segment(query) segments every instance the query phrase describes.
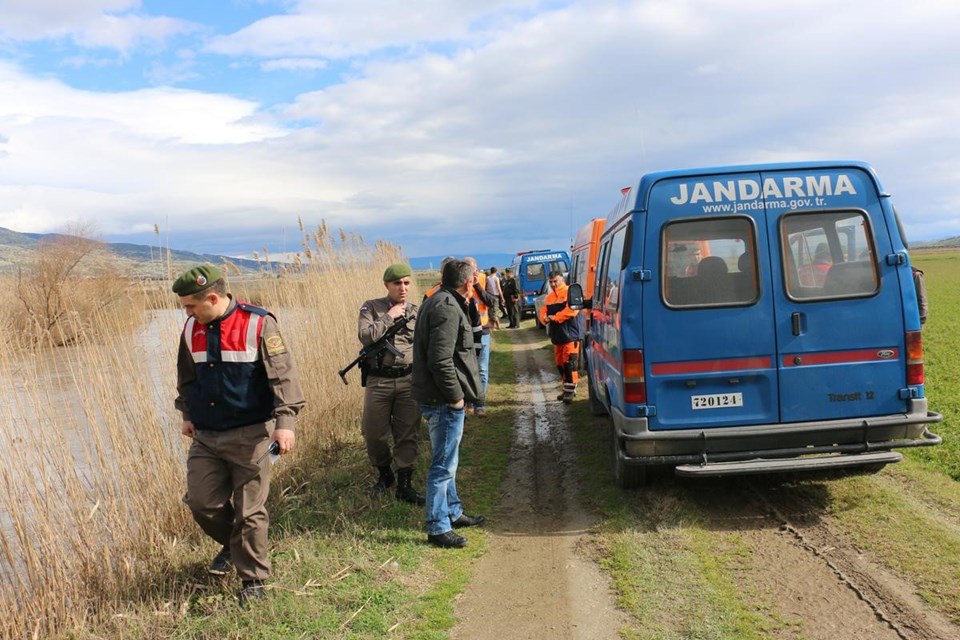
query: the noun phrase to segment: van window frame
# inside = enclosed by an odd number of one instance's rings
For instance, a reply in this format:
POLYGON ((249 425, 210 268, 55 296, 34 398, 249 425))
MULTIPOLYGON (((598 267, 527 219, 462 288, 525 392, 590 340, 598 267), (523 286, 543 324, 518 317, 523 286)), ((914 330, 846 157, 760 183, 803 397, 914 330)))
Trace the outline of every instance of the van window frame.
POLYGON ((877 245, 872 218, 866 210, 859 208, 841 208, 787 213, 780 217, 777 226, 778 230, 783 293, 790 301, 798 304, 813 303, 836 300, 874 297, 880 293, 882 286, 882 279, 878 264, 880 258, 877 254, 877 245), (834 234, 825 232, 825 240, 830 251, 831 265, 824 278, 824 282, 814 287, 803 285, 811 291, 806 295, 797 295, 801 283, 795 288, 789 283, 794 273, 800 278, 800 270, 804 265, 797 266, 790 246, 791 235, 802 234, 817 226, 788 231, 787 226, 793 219, 802 219, 815 222, 828 216, 833 218, 834 234), (825 290, 834 266, 841 264, 854 264, 863 262, 869 264, 874 284, 873 289, 833 294, 816 294, 816 289, 825 290), (859 217, 864 227, 864 239, 869 250, 869 260, 851 260, 847 250, 846 260, 839 261, 836 259, 843 256, 845 248, 836 232, 836 223, 845 218, 859 217))
MULTIPOLYGON (((664 222, 660 229, 659 246, 659 296, 662 304, 667 308, 678 311, 693 311, 706 309, 748 307, 758 304, 763 295, 763 280, 759 262, 757 219, 747 215, 738 214, 734 215, 675 218, 664 222), (714 221, 741 221, 746 224, 747 234, 742 240, 744 245, 741 255, 745 253, 752 258, 752 298, 711 301, 700 299, 692 299, 689 303, 667 299, 671 276, 668 261, 668 242, 684 242, 680 240, 668 238, 669 229, 674 226, 713 222, 714 221)), ((705 237, 698 240, 691 239, 690 243, 722 239, 726 238, 705 237)), ((726 274, 736 279, 738 274, 747 272, 733 271, 726 274)), ((736 282, 731 278, 732 289, 736 289, 736 282)), ((683 280, 691 280, 697 276, 690 276, 683 280)), ((709 236, 706 229, 704 235, 709 236)), ((741 238, 728 238, 734 240, 741 238)))

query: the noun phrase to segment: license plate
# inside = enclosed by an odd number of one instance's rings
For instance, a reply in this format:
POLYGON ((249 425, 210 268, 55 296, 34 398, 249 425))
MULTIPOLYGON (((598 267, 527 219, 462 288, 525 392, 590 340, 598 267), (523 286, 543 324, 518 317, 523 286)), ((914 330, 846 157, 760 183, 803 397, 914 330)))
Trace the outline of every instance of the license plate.
POLYGON ((743 407, 743 400, 742 393, 736 393, 713 394, 705 395, 696 395, 691 397, 692 407, 695 410, 739 407, 743 407))

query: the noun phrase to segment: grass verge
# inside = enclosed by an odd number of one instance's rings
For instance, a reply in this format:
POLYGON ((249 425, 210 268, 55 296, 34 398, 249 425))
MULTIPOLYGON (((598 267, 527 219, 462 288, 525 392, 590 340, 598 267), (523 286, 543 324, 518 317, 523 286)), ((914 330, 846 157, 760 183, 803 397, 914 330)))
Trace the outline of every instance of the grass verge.
MULTIPOLYGON (((474 560, 483 553, 487 543, 483 530, 469 530, 466 550, 439 550, 425 544, 423 509, 396 502, 391 495, 378 500, 369 497, 367 490, 374 479, 359 438, 326 450, 320 459, 300 459, 298 468, 289 469, 283 486, 276 485, 271 499, 271 539, 274 574, 266 601, 247 608, 240 607, 234 595, 238 586, 234 577, 215 579, 205 575, 205 565, 216 550, 212 543, 176 549, 176 565, 151 597, 131 602, 123 614, 66 634, 71 638, 264 638, 446 638, 455 622, 454 600, 470 578, 474 560)), ((488 513, 496 504, 509 457, 515 413, 514 367, 509 334, 495 333, 491 356, 491 376, 486 419, 467 418, 457 487, 470 513, 488 513)), ((423 429, 415 482, 421 488, 429 463, 429 439, 423 429)))

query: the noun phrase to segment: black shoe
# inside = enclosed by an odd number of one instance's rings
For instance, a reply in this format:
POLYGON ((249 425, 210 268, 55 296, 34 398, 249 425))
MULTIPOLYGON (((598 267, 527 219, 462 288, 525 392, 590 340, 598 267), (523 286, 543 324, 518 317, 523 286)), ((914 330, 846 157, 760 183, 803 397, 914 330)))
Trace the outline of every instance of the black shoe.
POLYGON ((428 535, 428 542, 435 546, 443 548, 460 548, 465 547, 467 543, 467 539, 451 531, 449 531, 442 534, 432 535, 428 535))
POLYGON ((263 581, 259 580, 244 580, 242 588, 239 593, 239 598, 241 605, 245 605, 252 600, 260 600, 265 598, 265 589, 263 581))
POLYGON ((378 497, 385 493, 388 489, 394 485, 395 477, 391 468, 389 465, 378 466, 379 473, 379 477, 376 483, 370 489, 371 493, 374 497, 378 497))
POLYGON ((222 576, 227 574, 232 571, 233 566, 230 548, 224 545, 220 551, 211 562, 207 570, 209 574, 213 575, 222 576))
POLYGON ((425 505, 425 497, 417 492, 412 486, 412 470, 408 468, 402 469, 397 472, 398 485, 395 493, 397 500, 419 506, 425 505))
POLYGON ((464 513, 457 519, 451 523, 454 528, 459 528, 481 526, 485 523, 485 517, 481 515, 473 517, 469 516, 464 513))

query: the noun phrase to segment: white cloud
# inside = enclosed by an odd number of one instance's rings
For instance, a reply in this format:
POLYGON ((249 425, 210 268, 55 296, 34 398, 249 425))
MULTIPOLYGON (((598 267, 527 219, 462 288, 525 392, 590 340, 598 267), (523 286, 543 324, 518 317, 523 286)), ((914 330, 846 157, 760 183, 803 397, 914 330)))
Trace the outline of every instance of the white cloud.
POLYGON ((0 0, 0 41, 28 41, 69 39, 77 45, 86 48, 105 48, 126 52, 140 44, 150 42, 162 42, 174 35, 194 31, 197 27, 186 21, 165 17, 142 16, 134 13, 140 6, 139 0, 0 0))
MULTIPOLYGON (((107 93, 79 91, 0 62, 0 222, 0 226, 46 231, 62 219, 96 218, 106 234, 147 229, 168 219, 173 230, 246 237, 251 249, 300 216, 310 225, 323 218, 371 237, 403 239, 412 255, 511 249, 525 239, 563 245, 575 222, 604 214, 617 202, 619 189, 649 170, 759 161, 850 158, 871 161, 894 198, 913 239, 960 234, 960 130, 956 126, 960 95, 949 79, 960 76, 960 5, 935 1, 834 3, 821 0, 782 2, 574 2, 538 14, 531 3, 384 2, 376 3, 301 2, 292 15, 263 20, 211 45, 220 53, 261 59, 259 70, 323 69, 324 57, 353 56, 340 83, 308 89, 318 74, 302 73, 304 92, 288 104, 276 106, 210 93, 163 88, 107 93), (406 47, 403 59, 387 57, 383 47, 406 47)), ((175 64, 154 66, 154 80, 170 82, 197 74, 203 55, 184 52, 175 64)), ((261 78, 254 70, 247 95, 254 95, 261 78)))
POLYGON ((397 2, 393 0, 367 0, 361 3, 346 3, 335 0, 301 0, 287 14, 271 16, 258 21, 232 34, 213 38, 208 45, 211 51, 227 55, 250 55, 262 57, 313 57, 342 58, 370 53, 387 47, 404 47, 426 42, 430 43, 459 41, 469 36, 477 23, 500 20, 504 14, 528 11, 544 2, 533 0, 488 0, 481 2, 466 0, 419 0, 415 2, 397 2))
POLYGON ((260 66, 264 71, 287 70, 303 70, 308 71, 328 68, 328 63, 324 60, 313 58, 282 58, 263 62, 260 66))

